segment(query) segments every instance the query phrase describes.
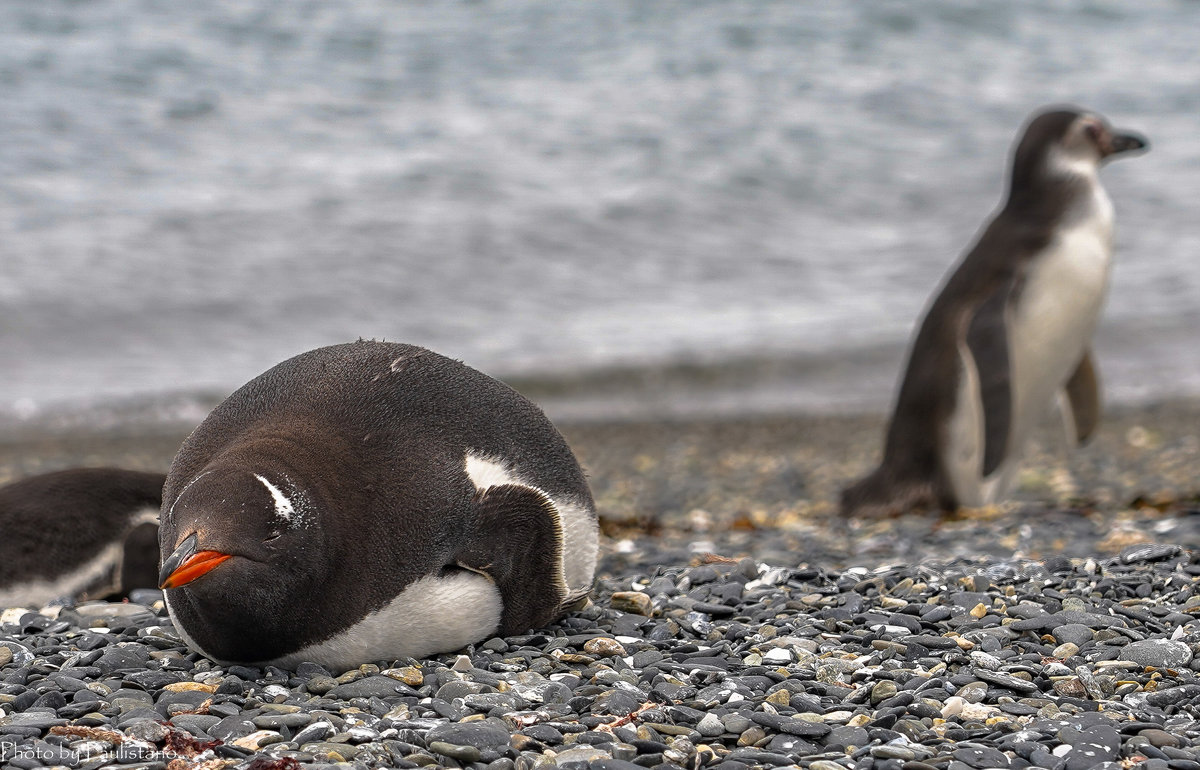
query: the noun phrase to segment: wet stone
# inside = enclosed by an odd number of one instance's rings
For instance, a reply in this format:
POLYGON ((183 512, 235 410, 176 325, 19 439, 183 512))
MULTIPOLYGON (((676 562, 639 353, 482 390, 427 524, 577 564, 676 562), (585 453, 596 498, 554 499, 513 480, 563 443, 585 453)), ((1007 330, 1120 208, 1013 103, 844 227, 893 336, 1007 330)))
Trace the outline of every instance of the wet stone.
POLYGON ((637 710, 641 705, 638 699, 629 694, 618 690, 614 690, 603 694, 595 699, 590 706, 593 713, 599 713, 612 714, 618 716, 627 716, 637 710))
MULTIPOLYGON (((253 721, 249 718, 239 715, 224 718, 207 730, 209 735, 219 740, 228 741, 250 734, 257 729, 253 721)), ((148 737, 147 740, 155 740, 148 737)))
POLYGON ((456 680, 448 682, 440 687, 437 691, 434 697, 440 700, 447 701, 451 701, 457 698, 464 698, 469 695, 480 694, 489 689, 487 685, 469 681, 456 680))
POLYGON ((842 726, 833 728, 824 738, 822 742, 827 746, 858 747, 864 746, 869 742, 870 738, 867 730, 861 727, 842 726))
POLYGON ((954 759, 970 767, 983 769, 998 768, 1006 768, 1011 767, 1009 757, 997 749, 986 747, 966 747, 953 750, 952 755, 954 759))
POLYGON ((110 646, 93 664, 104 674, 120 671, 141 672, 145 667, 149 658, 149 650, 141 646, 124 644, 119 646, 110 646))
POLYGON ((1116 729, 1105 725, 1095 725, 1084 730, 1077 730, 1073 728, 1064 728, 1059 734, 1059 738, 1067 745, 1071 746, 1071 751, 1065 754, 1066 760, 1066 770, 1085 770, 1096 767, 1099 763, 1116 760, 1122 742, 1116 729))

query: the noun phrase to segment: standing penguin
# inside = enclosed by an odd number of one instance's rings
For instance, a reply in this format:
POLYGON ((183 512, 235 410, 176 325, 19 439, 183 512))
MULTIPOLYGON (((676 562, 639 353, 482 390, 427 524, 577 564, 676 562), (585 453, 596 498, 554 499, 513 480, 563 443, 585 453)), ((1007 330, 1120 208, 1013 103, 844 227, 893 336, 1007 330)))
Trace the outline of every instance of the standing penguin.
POLYGON ((1145 140, 1135 134, 1114 131, 1100 115, 1070 108, 1042 111, 1029 122, 1014 152, 1007 200, 948 279, 931 305, 911 347, 908 365, 889 424, 881 467, 842 492, 842 510, 847 515, 899 514, 917 507, 953 508, 991 504, 1009 491, 1031 430, 1061 393, 1070 440, 1080 442, 1090 437, 1099 419, 1100 397, 1090 345, 1107 288, 1111 259, 1113 206, 1098 177, 1099 168, 1108 158, 1147 147, 1145 140))
POLYGON ((160 578, 171 617, 190 646, 215 660, 294 665, 305 660, 344 670, 371 661, 452 651, 495 634, 514 634, 551 623, 588 595, 597 558, 598 524, 586 479, 564 439, 536 406, 503 384, 460 363, 415 346, 361 341, 309 351, 279 364, 233 393, 196 428, 177 454, 166 480, 160 541, 163 560, 160 578))
POLYGON ((157 523, 165 474, 110 468, 77 468, 28 477, 0 487, 0 607, 39 605, 58 598, 102 598, 123 594, 134 588, 155 588, 158 571, 157 523))

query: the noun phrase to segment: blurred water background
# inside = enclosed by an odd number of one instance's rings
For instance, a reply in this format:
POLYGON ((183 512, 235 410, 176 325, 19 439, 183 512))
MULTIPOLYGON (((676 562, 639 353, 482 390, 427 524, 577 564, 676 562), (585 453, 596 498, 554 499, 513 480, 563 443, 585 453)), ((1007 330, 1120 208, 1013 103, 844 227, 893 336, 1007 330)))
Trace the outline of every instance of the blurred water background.
POLYGON ((1151 138, 1150 154, 1114 163, 1103 173, 1117 209, 1116 269, 1097 345, 1109 401, 1133 403, 1200 393, 1200 47, 1200 4, 1178 0, 871 3, 501 0, 422 2, 298 0, 8 0, 0 5, 0 420, 10 425, 58 419, 198 419, 211 402, 278 361, 312 347, 368 336, 423 344, 515 383, 560 418, 886 409, 910 333, 934 287, 1000 200, 1010 144, 1029 111, 1048 103, 1082 103, 1151 138))

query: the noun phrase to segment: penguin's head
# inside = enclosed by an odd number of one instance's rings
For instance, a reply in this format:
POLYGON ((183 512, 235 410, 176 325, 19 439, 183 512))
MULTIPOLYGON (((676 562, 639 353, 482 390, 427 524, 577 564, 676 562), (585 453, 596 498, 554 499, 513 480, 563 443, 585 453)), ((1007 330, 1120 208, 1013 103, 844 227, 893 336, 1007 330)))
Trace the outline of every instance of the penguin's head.
POLYGON ((1101 163, 1114 156, 1146 148, 1148 143, 1142 136, 1131 132, 1114 130, 1103 117, 1093 113, 1080 111, 1069 124, 1060 142, 1063 153, 1072 158, 1087 159, 1097 164, 1101 163))
POLYGON ((204 653, 221 660, 253 660, 269 658, 274 651, 268 638, 290 622, 287 607, 304 607, 305 597, 322 583, 327 573, 323 532, 318 520, 320 511, 311 494, 292 482, 285 472, 236 468, 209 469, 191 479, 163 513, 160 534, 161 566, 159 581, 173 614, 183 614, 187 633, 204 653), (243 633, 230 634, 230 626, 241 627, 243 633))
POLYGON ((1110 158, 1148 148, 1148 143, 1144 137, 1132 132, 1113 129, 1103 117, 1093 112, 1072 107, 1045 110, 1036 115, 1028 124, 1016 149, 1013 166, 1014 187, 1041 178, 1066 174, 1089 174, 1110 158))

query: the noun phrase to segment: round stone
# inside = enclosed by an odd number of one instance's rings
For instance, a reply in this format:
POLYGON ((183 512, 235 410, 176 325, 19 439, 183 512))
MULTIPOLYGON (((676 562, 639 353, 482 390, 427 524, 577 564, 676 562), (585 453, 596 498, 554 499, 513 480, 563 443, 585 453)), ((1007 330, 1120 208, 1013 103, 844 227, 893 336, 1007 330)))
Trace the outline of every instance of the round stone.
POLYGON ((646 593, 630 591, 628 592, 617 592, 612 595, 610 601, 611 607, 622 612, 638 614, 649 617, 653 614, 651 598, 646 593))
POLYGON ((626 653, 624 647, 614 639, 607 637, 599 637, 591 639, 584 643, 583 648, 585 653, 602 657, 619 656, 624 656, 626 653))
POLYGON ((1160 729, 1152 728, 1140 731, 1139 736, 1147 740, 1152 745, 1159 748, 1167 746, 1172 747, 1179 747, 1181 743, 1180 739, 1170 733, 1160 729))
POLYGON ((898 691, 896 684, 889 680, 881 680, 872 687, 870 695, 870 699, 872 706, 877 706, 882 702, 896 695, 898 691))
POLYGON ((431 741, 428 746, 429 750, 436 753, 459 761, 468 762, 478 762, 481 757, 481 752, 479 748, 467 745, 458 745, 440 741, 431 741))
POLYGON ((1086 698, 1088 695, 1086 687, 1082 681, 1076 676, 1069 676, 1054 681, 1053 686, 1054 692, 1061 696, 1077 698, 1086 698))
POLYGON ((1052 651, 1052 656, 1061 659, 1067 659, 1073 656, 1079 652, 1079 646, 1071 642, 1067 642, 1059 645, 1052 651))
POLYGON ((338 685, 336 680, 328 676, 318 675, 310 679, 305 685, 308 692, 317 695, 324 695, 338 685))
POLYGON ((1094 634, 1093 630, 1087 626, 1079 623, 1069 623, 1059 626, 1053 630, 1052 635, 1059 644, 1071 643, 1081 648, 1084 644, 1093 640, 1094 634))

